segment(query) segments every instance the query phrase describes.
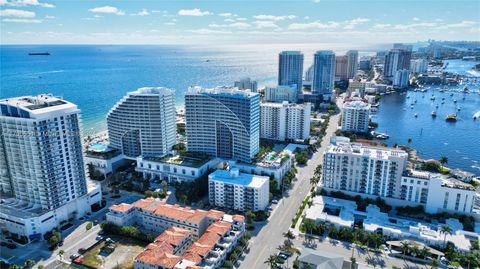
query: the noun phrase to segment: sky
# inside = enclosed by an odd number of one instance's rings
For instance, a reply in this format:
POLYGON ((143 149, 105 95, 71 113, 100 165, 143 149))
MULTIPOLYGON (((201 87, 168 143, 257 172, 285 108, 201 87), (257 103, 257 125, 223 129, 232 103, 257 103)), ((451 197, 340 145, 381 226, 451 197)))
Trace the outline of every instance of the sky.
POLYGON ((474 0, 337 0, 253 1, 249 0, 198 1, 145 1, 137 0, 133 1, 53 0, 0 0, 1 44, 198 44, 223 45, 232 44, 255 45, 282 44, 313 44, 313 43, 354 45, 358 47, 381 43, 425 41, 429 39, 442 40, 480 40, 480 0, 474 0))

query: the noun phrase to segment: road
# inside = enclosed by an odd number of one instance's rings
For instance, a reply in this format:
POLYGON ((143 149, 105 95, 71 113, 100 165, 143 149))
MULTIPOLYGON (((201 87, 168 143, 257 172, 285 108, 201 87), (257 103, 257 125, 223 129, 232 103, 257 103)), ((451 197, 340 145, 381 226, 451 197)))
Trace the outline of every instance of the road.
MULTIPOLYGON (((316 167, 323 162, 323 153, 329 144, 330 139, 337 129, 340 116, 341 113, 331 116, 329 125, 327 129, 320 148, 318 150, 307 163, 307 165, 297 167, 297 181, 294 186, 282 200, 272 213, 267 223, 256 236, 252 237, 251 245, 249 253, 241 263, 239 268, 243 269, 260 268, 269 268, 264 262, 270 255, 275 253, 277 247, 283 244, 284 240, 283 233, 289 229, 293 219, 301 203, 309 192, 311 187, 310 183, 310 179, 313 175, 316 167)), ((341 103, 340 97, 337 104, 341 103)))

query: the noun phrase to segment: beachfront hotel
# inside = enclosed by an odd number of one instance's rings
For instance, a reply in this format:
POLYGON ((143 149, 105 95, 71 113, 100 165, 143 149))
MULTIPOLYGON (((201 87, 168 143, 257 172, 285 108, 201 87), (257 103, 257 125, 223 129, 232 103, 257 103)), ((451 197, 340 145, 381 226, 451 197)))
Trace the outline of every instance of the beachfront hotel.
POLYGON ((87 184, 84 165, 80 129, 80 111, 75 104, 47 94, 35 96, 24 96, 0 100, 0 188, 2 199, 0 207, 0 226, 2 231, 18 237, 24 237, 28 240, 40 239, 43 234, 58 226, 61 221, 65 221, 71 218, 79 218, 92 210, 90 205, 100 202, 101 198, 100 188, 91 184, 87 184))
POLYGON ((238 168, 233 167, 229 170, 225 170, 219 169, 209 175, 209 198, 210 204, 223 208, 244 211, 251 211, 253 212, 263 210, 268 206, 269 200, 269 177, 244 173, 240 173, 238 168))
POLYGON ((111 206, 106 216, 108 222, 118 226, 134 225, 143 231, 159 235, 154 242, 150 244, 138 255, 134 259, 134 269, 140 269, 175 268, 179 269, 186 268, 205 268, 210 269, 219 268, 236 245, 239 239, 243 236, 245 229, 245 220, 243 216, 237 215, 228 215, 221 211, 212 210, 208 211, 200 210, 194 210, 190 208, 167 204, 158 199, 146 198, 130 204, 123 203, 111 206))
POLYGON ((109 141, 109 146, 122 152, 125 157, 133 160, 139 156, 163 156, 167 155, 176 141, 175 106, 175 99, 173 90, 161 87, 145 87, 129 93, 118 102, 110 111, 107 116, 107 122, 109 141))
POLYGON ((358 100, 353 101, 345 102, 343 106, 342 116, 341 120, 341 125, 342 131, 348 132, 361 133, 366 133, 368 132, 370 112, 371 107, 368 103, 358 100))
POLYGON ((260 138, 282 141, 304 140, 310 138, 310 119, 311 105, 310 103, 296 104, 290 104, 286 101, 279 103, 266 102, 261 104, 261 119, 260 138))
POLYGON ((236 88, 220 87, 209 89, 198 87, 190 87, 185 95, 185 101, 187 144, 188 151, 204 153, 211 156, 251 163, 259 149, 260 127, 260 94, 249 91, 241 91, 236 88))

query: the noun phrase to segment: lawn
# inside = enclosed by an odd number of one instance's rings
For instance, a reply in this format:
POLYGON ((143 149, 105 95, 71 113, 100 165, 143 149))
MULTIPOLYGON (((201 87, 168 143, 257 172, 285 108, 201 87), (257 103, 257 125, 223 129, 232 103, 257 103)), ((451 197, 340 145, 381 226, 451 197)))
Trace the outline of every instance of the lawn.
POLYGON ((124 238, 117 236, 111 235, 113 236, 108 236, 112 239, 117 243, 117 247, 115 249, 112 253, 108 255, 100 252, 105 243, 103 242, 99 244, 84 254, 84 256, 82 260, 82 264, 95 268, 109 268, 128 269, 133 268, 133 258, 137 255, 143 250, 147 243, 129 238, 124 238))

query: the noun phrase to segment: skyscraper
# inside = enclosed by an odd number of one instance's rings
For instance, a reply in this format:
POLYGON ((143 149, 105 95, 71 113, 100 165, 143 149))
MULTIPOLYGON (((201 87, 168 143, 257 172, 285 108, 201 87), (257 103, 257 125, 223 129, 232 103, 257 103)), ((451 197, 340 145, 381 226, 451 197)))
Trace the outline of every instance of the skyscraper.
POLYGON ((346 55, 348 59, 348 66, 347 75, 348 79, 350 79, 354 78, 358 70, 358 51, 356 50, 351 50, 347 52, 346 55))
POLYGON ((0 206, 0 226, 3 234, 12 235, 23 238, 28 241, 36 239, 41 240, 44 233, 58 227, 69 219, 79 218, 92 211, 90 206, 101 201, 101 194, 100 185, 88 184, 86 179, 80 131, 79 115, 80 111, 76 105, 51 95, 43 94, 36 96, 24 96, 0 100, 0 195, 2 199, 0 206))
POLYGON ((185 100, 187 147, 190 152, 199 152, 218 157, 250 163, 259 149, 260 121, 260 94, 246 91, 241 91, 235 88, 219 87, 212 89, 207 89, 199 87, 190 87, 185 95, 185 100))
POLYGON ((335 56, 335 81, 343 81, 348 79, 348 57, 345 55, 335 56))
POLYGON ((302 86, 303 67, 304 55, 299 51, 284 51, 279 54, 278 82, 278 85, 283 86, 296 85, 297 91, 299 96, 301 94, 302 86))
POLYGON ((134 159, 139 156, 165 156, 176 142, 175 108, 174 91, 170 89, 159 87, 153 88, 149 87, 147 88, 141 88, 136 91, 130 92, 115 105, 110 111, 107 116, 107 123, 110 143, 110 147, 121 150, 125 157, 134 159))
POLYGON ((316 52, 314 56, 314 72, 312 89, 312 93, 317 94, 323 95, 323 101, 329 101, 333 92, 334 88, 335 61, 335 55, 332 51, 326 50, 322 50, 316 52))
POLYGON ((402 70, 404 69, 409 70, 410 66, 411 55, 411 51, 402 49, 393 49, 388 52, 388 53, 385 58, 384 71, 384 77, 389 80, 393 80, 393 78, 398 70, 402 70))

